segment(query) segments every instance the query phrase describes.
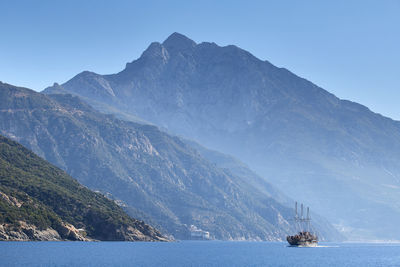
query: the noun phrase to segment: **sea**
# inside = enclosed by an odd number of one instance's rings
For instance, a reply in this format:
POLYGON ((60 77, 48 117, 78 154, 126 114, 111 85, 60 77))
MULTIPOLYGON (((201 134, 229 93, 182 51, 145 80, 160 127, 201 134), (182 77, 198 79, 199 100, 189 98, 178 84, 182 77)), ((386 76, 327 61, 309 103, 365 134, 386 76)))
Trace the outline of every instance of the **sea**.
POLYGON ((0 266, 175 266, 292 266, 400 266, 400 243, 321 243, 319 247, 309 248, 302 248, 288 247, 286 243, 272 242, 235 242, 213 241, 182 241, 169 243, 135 242, 0 242, 0 266))

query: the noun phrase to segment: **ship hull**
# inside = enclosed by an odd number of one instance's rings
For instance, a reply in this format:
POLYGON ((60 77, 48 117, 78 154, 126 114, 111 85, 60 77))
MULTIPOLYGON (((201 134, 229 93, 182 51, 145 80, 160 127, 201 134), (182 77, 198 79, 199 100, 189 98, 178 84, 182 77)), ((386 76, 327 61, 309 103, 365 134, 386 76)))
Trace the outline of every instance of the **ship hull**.
POLYGON ((314 242, 310 241, 312 242, 304 241, 306 242, 301 242, 290 244, 289 242, 290 246, 291 247, 317 247, 318 243, 316 242, 314 242))
POLYGON ((300 232, 299 234, 292 236, 287 236, 287 240, 290 245, 290 246, 297 247, 316 247, 318 244, 318 240, 317 236, 312 234, 308 232, 300 232))

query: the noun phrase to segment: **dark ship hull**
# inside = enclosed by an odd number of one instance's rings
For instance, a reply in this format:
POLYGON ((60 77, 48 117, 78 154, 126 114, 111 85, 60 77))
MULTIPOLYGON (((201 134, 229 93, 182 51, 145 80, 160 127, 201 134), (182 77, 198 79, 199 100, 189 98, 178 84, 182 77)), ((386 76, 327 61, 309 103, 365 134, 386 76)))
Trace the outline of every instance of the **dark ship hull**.
POLYGON ((287 236, 287 240, 290 245, 290 246, 299 247, 316 247, 318 244, 317 236, 312 234, 308 232, 299 232, 299 234, 292 236, 287 236))

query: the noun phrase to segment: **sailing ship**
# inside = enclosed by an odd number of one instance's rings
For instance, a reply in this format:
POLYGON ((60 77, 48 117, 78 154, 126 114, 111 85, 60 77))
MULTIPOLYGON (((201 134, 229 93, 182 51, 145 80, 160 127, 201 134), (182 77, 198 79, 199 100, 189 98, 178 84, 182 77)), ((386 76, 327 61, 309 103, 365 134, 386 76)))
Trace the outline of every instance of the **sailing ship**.
POLYGON ((318 236, 314 233, 313 232, 311 228, 311 220, 309 211, 309 207, 307 207, 307 215, 305 218, 303 215, 303 204, 301 204, 301 212, 299 217, 297 207, 297 201, 295 204, 295 215, 294 220, 295 224, 295 228, 300 230, 299 231, 297 235, 287 236, 287 240, 290 245, 290 246, 299 247, 316 247, 318 243, 318 236))

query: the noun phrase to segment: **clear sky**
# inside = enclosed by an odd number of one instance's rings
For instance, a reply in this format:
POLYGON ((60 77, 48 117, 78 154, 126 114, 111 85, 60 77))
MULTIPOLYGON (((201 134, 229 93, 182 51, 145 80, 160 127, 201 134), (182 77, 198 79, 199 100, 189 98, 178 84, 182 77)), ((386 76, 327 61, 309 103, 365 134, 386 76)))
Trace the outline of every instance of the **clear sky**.
POLYGON ((34 1, 2 0, 0 6, 0 81, 31 88, 40 91, 54 82, 63 83, 81 71, 88 70, 103 74, 115 73, 123 69, 126 63, 138 58, 152 41, 162 41, 175 31, 183 34, 197 42, 210 41, 222 45, 234 44, 249 51, 260 59, 267 60, 280 67, 284 67, 326 89, 341 98, 355 101, 365 105, 375 112, 400 120, 400 0, 349 0, 321 1, 317 0, 235 1, 202 0, 198 1, 112 1, 68 0, 34 1))

